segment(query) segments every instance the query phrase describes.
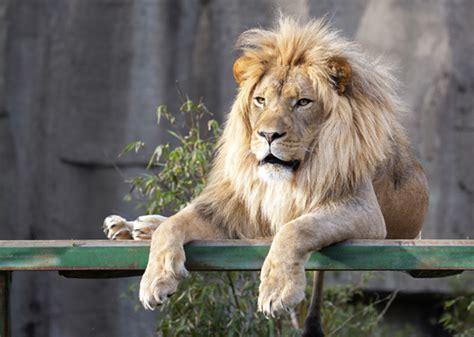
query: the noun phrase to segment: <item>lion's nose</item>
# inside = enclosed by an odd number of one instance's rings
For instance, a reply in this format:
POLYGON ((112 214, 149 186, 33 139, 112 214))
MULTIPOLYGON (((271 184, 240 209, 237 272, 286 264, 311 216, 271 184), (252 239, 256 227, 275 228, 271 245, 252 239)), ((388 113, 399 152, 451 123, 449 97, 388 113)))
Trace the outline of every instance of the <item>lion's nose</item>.
POLYGON ((286 132, 281 133, 275 132, 268 132, 260 131, 259 130, 258 135, 265 138, 270 145, 273 141, 286 135, 286 132))

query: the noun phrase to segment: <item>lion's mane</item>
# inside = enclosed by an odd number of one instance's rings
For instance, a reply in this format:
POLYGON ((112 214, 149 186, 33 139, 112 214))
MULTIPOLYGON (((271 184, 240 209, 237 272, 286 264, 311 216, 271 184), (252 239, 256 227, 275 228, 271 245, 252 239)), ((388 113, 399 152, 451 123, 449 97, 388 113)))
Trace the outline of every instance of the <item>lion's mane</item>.
POLYGON ((197 208, 204 217, 218 225, 224 225, 233 237, 253 237, 269 235, 279 226, 319 207, 323 207, 348 196, 364 181, 373 178, 375 171, 387 164, 398 151, 398 143, 406 142, 399 121, 399 114, 403 111, 397 92, 397 85, 389 67, 383 64, 380 59, 370 59, 360 51, 357 45, 344 39, 323 20, 316 20, 303 24, 291 18, 281 18, 273 30, 254 29, 244 32, 238 41, 247 65, 239 91, 225 126, 207 188, 195 202, 197 208), (249 121, 249 113, 253 90, 262 77, 275 64, 291 67, 298 64, 304 64, 317 92, 325 114, 325 121, 321 126, 313 147, 291 182, 264 183, 258 176, 256 160, 250 149, 251 129, 249 121), (344 57, 352 67, 351 89, 346 95, 339 95, 331 85, 332 78, 326 63, 333 57, 344 57))

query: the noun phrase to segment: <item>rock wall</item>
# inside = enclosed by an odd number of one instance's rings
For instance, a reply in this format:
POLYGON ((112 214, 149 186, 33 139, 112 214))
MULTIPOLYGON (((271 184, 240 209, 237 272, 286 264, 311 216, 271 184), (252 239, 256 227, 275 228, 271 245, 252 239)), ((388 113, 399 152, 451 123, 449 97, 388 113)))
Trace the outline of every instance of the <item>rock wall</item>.
MULTIPOLYGON (((140 139, 152 145, 164 140, 155 123, 154 111, 158 104, 167 103, 173 108, 178 100, 176 80, 181 90, 196 98, 201 97, 221 121, 229 108, 237 89, 232 76, 232 65, 237 54, 233 48, 234 40, 244 29, 270 25, 279 7, 283 13, 306 17, 326 16, 346 35, 359 41, 365 49, 392 59, 399 63, 399 76, 404 85, 404 97, 411 110, 406 123, 415 148, 428 173, 431 191, 431 203, 423 238, 464 238, 474 236, 473 217, 474 177, 472 173, 474 120, 474 2, 467 0, 448 1, 356 0, 350 1, 268 0, 260 1, 200 0, 0 0, 0 207, 1 239, 102 239, 101 220, 110 213, 118 213, 131 218, 139 214, 132 206, 121 201, 127 190, 124 178, 142 171, 145 158, 116 158, 125 144, 140 139)), ((25 273, 15 273, 13 283, 13 335, 29 337, 42 336, 150 336, 154 334, 154 314, 134 310, 135 300, 120 299, 132 280, 66 280, 53 273, 25 273)), ((414 281, 400 274, 388 274, 374 285, 385 289, 396 287, 416 291, 448 289, 447 281, 414 281)))

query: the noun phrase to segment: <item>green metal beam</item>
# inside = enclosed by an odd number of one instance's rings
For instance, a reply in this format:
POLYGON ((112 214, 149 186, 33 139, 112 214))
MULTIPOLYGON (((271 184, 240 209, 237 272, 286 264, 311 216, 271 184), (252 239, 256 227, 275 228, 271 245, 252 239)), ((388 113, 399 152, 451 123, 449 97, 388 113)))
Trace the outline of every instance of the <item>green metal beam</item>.
MULTIPOLYGON (((357 240, 334 245, 313 253, 305 267, 309 270, 474 270, 474 240, 357 240)), ((52 270, 75 271, 109 271, 109 275, 114 276, 113 271, 142 271, 146 267, 149 249, 149 242, 96 240, 98 241, 0 241, 0 270, 52 270)), ((255 241, 229 240, 227 241, 203 241, 190 243, 185 247, 187 259, 186 264, 188 269, 194 271, 251 270, 259 270, 269 249, 270 241, 255 241)))
MULTIPOLYGON (((131 276, 141 274, 147 264, 149 248, 149 242, 122 241, 73 241, 0 241, 0 337, 9 337, 10 321, 9 316, 11 271, 24 270, 56 270, 66 276, 75 277, 91 277, 95 278, 131 276)), ((398 270, 407 271, 415 277, 435 277, 451 275, 466 270, 474 270, 474 240, 378 240, 356 240, 334 245, 313 253, 306 265, 307 270, 398 270)), ((227 240, 229 241, 203 241, 191 243, 185 246, 187 259, 186 264, 188 269, 192 271, 259 270, 269 250, 270 241, 255 241, 227 240)))

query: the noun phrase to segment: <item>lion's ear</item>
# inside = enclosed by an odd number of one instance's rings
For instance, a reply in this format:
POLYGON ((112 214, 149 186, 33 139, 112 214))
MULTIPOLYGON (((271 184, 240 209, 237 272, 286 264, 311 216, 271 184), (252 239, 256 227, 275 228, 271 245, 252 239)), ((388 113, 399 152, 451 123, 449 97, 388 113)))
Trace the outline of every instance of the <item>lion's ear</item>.
POLYGON ((233 66, 233 71, 234 77, 237 83, 240 85, 241 83, 245 78, 245 74, 247 67, 248 69, 250 58, 244 55, 238 58, 235 62, 233 66))
POLYGON ((347 94, 350 89, 352 78, 352 68, 349 62, 343 57, 336 56, 331 58, 330 58, 327 64, 332 85, 339 95, 347 94))

